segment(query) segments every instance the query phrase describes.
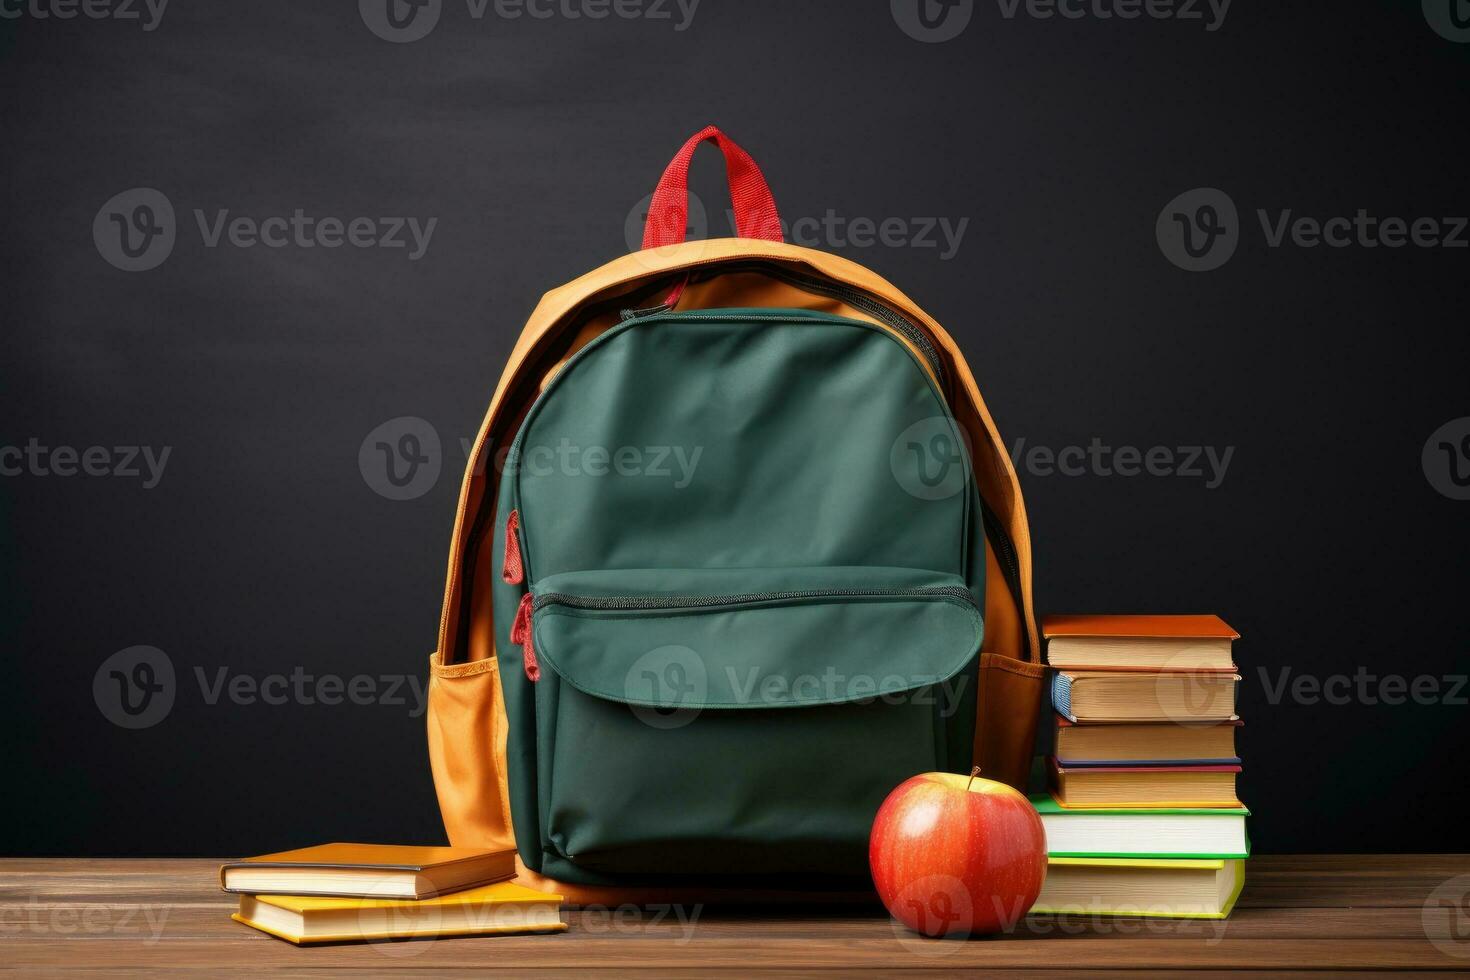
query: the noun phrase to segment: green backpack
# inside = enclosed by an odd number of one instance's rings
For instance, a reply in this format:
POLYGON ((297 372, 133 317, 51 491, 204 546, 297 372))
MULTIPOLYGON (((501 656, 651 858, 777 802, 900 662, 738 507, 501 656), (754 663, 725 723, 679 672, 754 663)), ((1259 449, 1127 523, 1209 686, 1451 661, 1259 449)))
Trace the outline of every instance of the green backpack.
POLYGON ((584 304, 584 328, 568 336, 514 425, 493 501, 493 635, 506 720, 505 767, 514 839, 525 867, 555 881, 586 885, 785 886, 868 887, 867 836, 881 801, 900 781, 926 771, 968 772, 974 760, 989 551, 1029 647, 1016 547, 983 502, 946 389, 957 382, 932 333, 890 305, 781 258, 808 250, 768 243, 775 211, 762 179, 753 190, 744 152, 711 130, 691 140, 653 196, 646 247, 680 251, 610 305, 584 304), (687 158, 701 139, 717 139, 729 161, 740 239, 681 244, 687 158))

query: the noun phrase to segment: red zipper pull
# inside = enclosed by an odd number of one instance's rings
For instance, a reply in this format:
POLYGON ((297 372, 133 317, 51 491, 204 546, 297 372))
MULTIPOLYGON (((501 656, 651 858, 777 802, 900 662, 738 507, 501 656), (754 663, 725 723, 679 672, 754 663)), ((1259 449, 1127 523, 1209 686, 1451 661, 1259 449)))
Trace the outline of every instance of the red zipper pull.
POLYGON ((534 683, 540 676, 539 664, 536 658, 534 649, 532 616, 533 596, 528 591, 521 599, 510 633, 510 643, 522 646, 524 667, 527 678, 534 683))
POLYGON ((518 536, 519 519, 518 510, 511 510, 506 522, 504 554, 502 568, 502 578, 505 583, 515 585, 521 584, 524 580, 524 569, 518 536))

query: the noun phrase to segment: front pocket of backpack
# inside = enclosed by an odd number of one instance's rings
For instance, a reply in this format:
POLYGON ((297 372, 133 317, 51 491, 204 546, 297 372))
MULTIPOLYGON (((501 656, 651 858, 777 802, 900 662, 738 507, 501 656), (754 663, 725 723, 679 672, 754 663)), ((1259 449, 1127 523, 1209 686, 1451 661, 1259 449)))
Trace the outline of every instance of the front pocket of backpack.
POLYGON ((861 568, 666 572, 571 573, 538 583, 531 630, 541 672, 537 687, 537 767, 545 850, 591 871, 635 874, 755 875, 792 872, 842 876, 865 875, 867 836, 878 805, 893 787, 915 773, 968 766, 947 747, 945 728, 954 711, 968 705, 983 625, 973 597, 956 576, 918 570, 861 568))

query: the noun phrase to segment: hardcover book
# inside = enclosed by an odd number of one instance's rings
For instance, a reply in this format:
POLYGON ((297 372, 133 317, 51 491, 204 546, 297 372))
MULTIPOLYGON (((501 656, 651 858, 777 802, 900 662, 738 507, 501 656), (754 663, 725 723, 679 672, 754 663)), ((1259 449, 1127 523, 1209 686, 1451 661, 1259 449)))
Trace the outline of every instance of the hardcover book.
POLYGON ((1064 808, 1048 793, 1029 797, 1043 823, 1050 857, 1194 859, 1241 859, 1249 856, 1250 846, 1246 831, 1247 808, 1092 808, 1081 810, 1064 808))
POLYGON ((1239 765, 1189 766, 1125 766, 1064 768, 1052 761, 1056 800, 1065 808, 1103 807, 1116 808, 1240 807, 1236 794, 1236 776, 1242 770, 1239 765))
POLYGON ((563 896, 537 891, 508 881, 425 900, 377 899, 279 895, 241 895, 239 911, 231 916, 237 921, 292 943, 363 941, 451 935, 480 935, 516 932, 555 932, 567 929, 559 914, 563 896))
POLYGON ((1061 669, 1221 670, 1234 673, 1231 645, 1240 635, 1217 616, 1210 615, 1101 615, 1093 616, 1049 616, 1042 621, 1042 634, 1048 639, 1047 658, 1049 665, 1061 669))
POLYGON ((1232 673, 1180 673, 1096 671, 1092 672, 1057 671, 1052 678, 1051 692, 1054 709, 1072 722, 1101 723, 1168 721, 1179 723, 1213 722, 1234 720, 1236 687, 1239 677, 1232 673))
POLYGON ((514 877, 514 851, 451 847, 332 843, 244 859, 221 866, 220 885, 226 892, 421 899, 514 877))
POLYGON ((1058 714, 1053 714, 1055 755, 1059 764, 1066 768, 1121 764, 1140 765, 1233 765, 1242 762, 1236 753, 1236 729, 1243 723, 1238 719, 1212 723, 1178 725, 1171 722, 1153 722, 1080 725, 1058 714))
POLYGON ((1051 858, 1045 882, 1031 913, 1080 914, 1174 918, 1223 919, 1231 913, 1244 884, 1244 861, 1235 860, 1178 860, 1051 858))

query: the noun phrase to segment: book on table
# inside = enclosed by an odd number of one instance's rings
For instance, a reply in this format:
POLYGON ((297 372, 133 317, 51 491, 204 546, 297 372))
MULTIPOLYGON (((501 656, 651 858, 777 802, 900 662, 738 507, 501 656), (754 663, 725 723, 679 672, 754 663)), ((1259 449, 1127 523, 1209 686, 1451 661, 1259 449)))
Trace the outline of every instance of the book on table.
POLYGON ((331 843, 228 862, 220 870, 221 887, 227 892, 421 899, 511 878, 515 875, 515 850, 344 843, 331 843))
POLYGON ((1115 915, 1178 918, 1223 919, 1231 913, 1244 884, 1244 861, 1223 859, 1050 858, 1045 882, 1031 913, 1115 915))
POLYGON ((555 932, 567 929, 560 916, 561 896, 531 889, 513 882, 502 882, 422 900, 286 895, 241 895, 235 921, 296 944, 417 938, 454 935, 486 935, 523 932, 555 932))

